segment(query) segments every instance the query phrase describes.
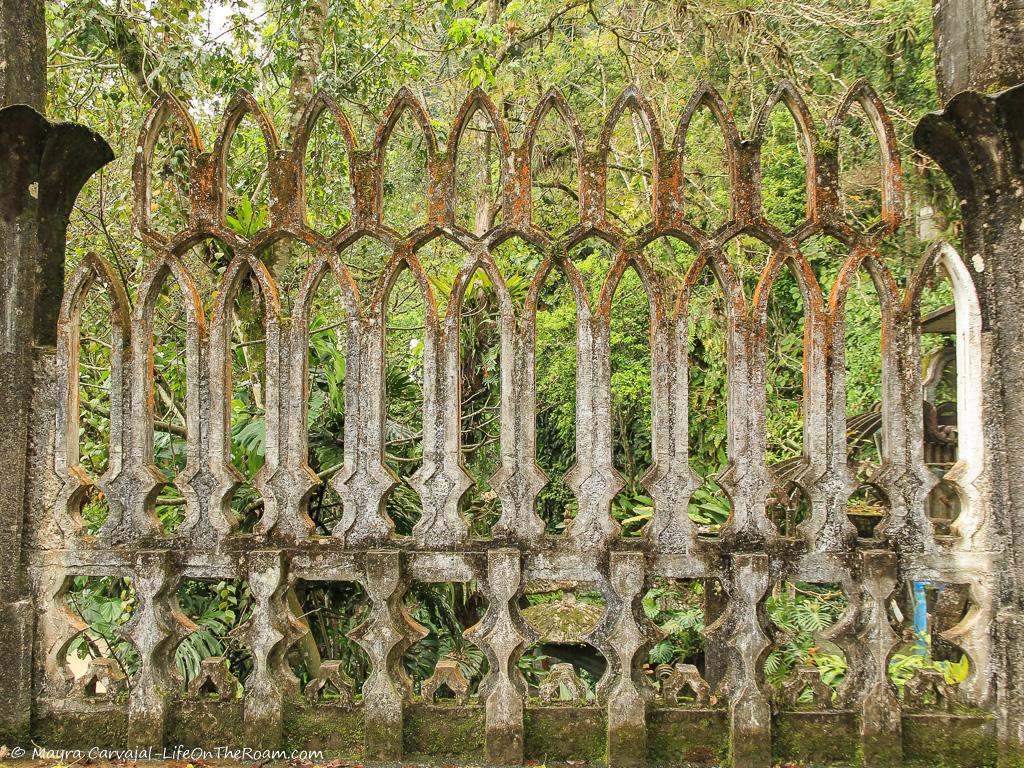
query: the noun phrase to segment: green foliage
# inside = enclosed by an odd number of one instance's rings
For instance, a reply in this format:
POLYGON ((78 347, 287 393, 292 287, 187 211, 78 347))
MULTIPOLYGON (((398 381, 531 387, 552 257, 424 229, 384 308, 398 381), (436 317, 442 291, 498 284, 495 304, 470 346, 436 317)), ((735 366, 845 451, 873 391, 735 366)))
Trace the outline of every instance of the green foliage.
MULTIPOLYGON (((195 625, 195 629, 186 636, 175 651, 175 662, 186 683, 197 676, 203 659, 215 656, 225 656, 232 673, 242 681, 252 668, 250 652, 236 641, 237 630, 251 615, 253 605, 247 582, 241 581, 207 582, 188 579, 178 590, 177 601, 182 611, 195 625)), ((241 684, 236 696, 242 696, 241 684)))
POLYGON ((789 677, 797 664, 816 666, 825 684, 835 689, 845 676, 847 665, 846 660, 833 645, 822 644, 821 633, 833 625, 849 603, 837 585, 808 584, 803 582, 785 583, 766 601, 766 612, 773 623, 784 633, 785 643, 771 651, 764 663, 765 678, 773 685, 779 685, 789 677))
POLYGON ((131 619, 136 607, 136 601, 130 580, 126 578, 78 576, 72 579, 66 598, 69 609, 88 627, 72 640, 68 648, 68 656, 73 655, 80 659, 108 657, 115 658, 125 674, 133 674, 138 666, 138 653, 131 643, 117 634, 117 630, 131 619))
POLYGON ((438 661, 447 656, 455 659, 472 684, 478 683, 487 671, 487 663, 483 652, 464 637, 464 631, 476 623, 483 616, 484 602, 474 583, 416 584, 412 586, 406 600, 412 618, 429 630, 429 635, 415 644, 406 652, 403 661, 406 670, 414 681, 414 687, 418 693, 420 683, 431 676, 438 661))
POLYGON ((963 681, 967 676, 969 669, 969 659, 964 653, 958 661, 936 660, 931 657, 931 636, 927 633, 913 646, 901 649, 890 658, 888 669, 889 676, 901 696, 905 685, 913 676, 917 669, 929 669, 941 672, 947 683, 954 685, 963 681))
POLYGON ((652 665, 683 663, 692 663, 703 648, 703 639, 700 634, 705 627, 704 600, 704 584, 697 580, 685 586, 668 580, 660 580, 643 597, 642 604, 645 615, 661 629, 666 637, 653 645, 649 653, 649 660, 652 665))
POLYGON ((727 498, 713 481, 708 481, 694 492, 689 502, 688 511, 690 519, 700 525, 709 526, 720 526, 727 520, 731 510, 731 506, 727 498))
POLYGON ((348 634, 365 620, 369 607, 369 602, 365 592, 360 585, 354 582, 303 582, 299 583, 293 593, 294 601, 289 600, 298 617, 309 627, 311 640, 316 649, 316 658, 311 658, 312 651, 305 645, 297 655, 294 651, 291 658, 293 667, 303 686, 317 673, 313 668, 318 661, 330 659, 342 661, 346 674, 354 681, 354 692, 358 694, 370 670, 369 659, 357 644, 348 639, 348 634))

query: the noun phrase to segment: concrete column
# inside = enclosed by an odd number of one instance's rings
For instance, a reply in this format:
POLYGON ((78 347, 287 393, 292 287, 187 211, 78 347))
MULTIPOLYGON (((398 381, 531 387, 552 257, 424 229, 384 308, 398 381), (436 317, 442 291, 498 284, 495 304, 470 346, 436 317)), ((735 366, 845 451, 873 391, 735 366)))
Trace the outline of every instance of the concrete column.
POLYGON ((95 171, 114 158, 109 146, 96 134, 76 124, 51 124, 30 106, 16 105, 0 109, 0 217, 0 371, 0 466, 5 467, 0 499, 0 670, 0 741, 22 742, 28 734, 31 708, 31 655, 34 613, 26 591, 22 548, 27 474, 30 470, 29 435, 36 417, 31 412, 33 346, 54 346, 57 314, 63 291, 65 239, 68 215, 84 183, 95 171))
POLYGON ((915 144, 942 166, 958 193, 964 224, 963 259, 978 290, 982 320, 982 379, 987 382, 982 398, 988 485, 988 507, 995 511, 993 524, 1005 543, 1000 576, 994 647, 998 650, 995 662, 996 706, 1002 765, 1024 765, 1024 689, 1019 678, 1024 665, 1024 325, 1020 318, 1024 292, 1024 84, 991 96, 966 91, 954 97, 943 111, 927 115, 915 129, 915 144))
POLYGON ((1024 7, 1017 3, 998 0, 934 0, 933 5, 933 21, 935 36, 935 63, 940 99, 944 102, 959 92, 969 89, 992 91, 1024 81, 1024 57, 1020 56, 1024 43, 1024 7))
POLYGON ((393 551, 370 551, 366 557, 364 585, 371 602, 370 612, 366 620, 349 634, 366 652, 371 662, 371 673, 363 686, 365 729, 365 759, 376 762, 392 762, 402 760, 404 707, 412 699, 412 683, 402 666, 402 656, 413 643, 426 636, 427 630, 412 620, 402 601, 409 584, 409 578, 400 553, 393 551))

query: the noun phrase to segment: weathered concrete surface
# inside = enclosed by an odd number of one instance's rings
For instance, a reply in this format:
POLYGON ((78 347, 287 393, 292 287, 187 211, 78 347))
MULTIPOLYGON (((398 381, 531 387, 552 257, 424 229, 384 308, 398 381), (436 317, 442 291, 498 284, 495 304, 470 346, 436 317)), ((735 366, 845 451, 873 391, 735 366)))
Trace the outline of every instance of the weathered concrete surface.
POLYGON ((0 108, 17 104, 27 105, 41 113, 45 113, 46 77, 46 44, 44 0, 0 0, 0 108))
POLYGON ((933 22, 935 38, 935 62, 940 102, 945 103, 959 92, 970 90, 982 92, 1000 90, 1024 81, 1024 8, 1020 3, 1003 0, 936 0, 933 4, 933 22))
MULTIPOLYGON (((81 125, 51 124, 28 106, 11 106, 0 110, 0 229, 0 403, 0 460, 5 472, 0 499, 0 669, 5 669, 4 682, 0 687, 0 733, 28 733, 33 607, 27 596, 23 552, 23 524, 26 513, 26 482, 30 464, 30 401, 33 390, 33 345, 55 343, 55 308, 63 293, 65 233, 68 215, 80 189, 91 174, 114 157, 105 141, 81 125)), ((26 73, 8 73, 20 83, 26 73)), ((0 33, 0 40, 11 41, 7 31, 0 33)), ((7 2, 1 10, 7 14, 12 6, 7 2)), ((25 24, 32 27, 31 13, 25 24)), ((20 26, 8 17, 11 26, 20 26)))
MULTIPOLYGON (((796 90, 783 83, 772 93, 745 139, 714 88, 700 87, 667 140, 641 91, 628 87, 612 107, 596 146, 590 149, 566 100, 553 91, 536 107, 521 145, 513 147, 501 114, 481 90, 469 94, 442 150, 423 106, 404 88, 386 111, 372 146, 360 149, 343 111, 326 95, 315 98, 290 147, 280 148, 270 119, 246 92, 231 100, 211 152, 205 151, 186 109, 169 94, 161 97, 142 126, 134 174, 136 236, 156 253, 133 306, 115 270, 99 254, 84 257, 54 315, 35 326, 56 335, 56 352, 36 356, 54 377, 37 393, 31 475, 29 580, 37 614, 33 672, 40 729, 65 733, 103 713, 111 737, 133 744, 166 742, 188 725, 176 711, 182 701, 199 734, 217 733, 216 718, 252 746, 274 747, 339 722, 339 750, 361 740, 364 760, 397 761, 432 744, 419 717, 438 718, 436 708, 416 701, 401 656, 427 630, 411 619, 403 598, 413 582, 476 582, 488 603, 484 618, 466 634, 487 656, 489 671, 478 691, 466 691, 471 716, 458 744, 438 745, 444 754, 480 754, 496 765, 558 755, 631 767, 664 759, 666 737, 701 760, 726 753, 737 768, 767 768, 773 758, 774 717, 793 703, 773 700, 763 675, 763 659, 781 640, 764 613, 765 598, 780 580, 839 584, 850 605, 828 635, 851 663, 840 697, 851 743, 869 766, 895 765, 903 756, 903 708, 887 675, 888 660, 900 639, 888 616, 891 596, 908 579, 968 584, 972 610, 946 636, 969 654, 973 675, 957 690, 966 705, 987 706, 991 697, 991 632, 997 557, 978 456, 964 455, 949 480, 967 500, 951 536, 935 538, 923 504, 935 479, 924 462, 918 307, 923 278, 899 286, 880 255, 902 222, 901 166, 894 132, 880 99, 862 82, 850 89, 821 136, 796 90), (466 251, 448 305, 458 307, 477 268, 489 275, 501 303, 501 467, 492 481, 502 515, 489 536, 471 537, 459 503, 471 480, 462 462, 458 383, 459 311, 440 312, 418 250, 437 237, 447 237, 466 251), (533 504, 546 480, 535 459, 535 325, 541 289, 552 269, 563 270, 577 302, 577 462, 568 477, 580 509, 563 536, 546 536, 533 504), (653 519, 641 537, 623 538, 610 506, 623 481, 613 462, 610 369, 612 298, 627 268, 638 271, 651 306, 653 466, 643 481, 654 502, 653 519), (709 269, 727 297, 729 465, 719 479, 732 501, 732 516, 718 536, 701 535, 686 513, 698 480, 688 461, 687 343, 691 293, 709 269), (809 519, 783 536, 764 511, 777 475, 765 460, 767 301, 782 269, 791 270, 805 297, 805 437, 798 481, 811 502, 809 519), (412 536, 396 537, 385 499, 397 481, 384 462, 384 311, 401 270, 409 268, 424 295, 424 462, 412 481, 424 504, 412 536), (846 292, 861 269, 874 279, 883 318, 882 466, 873 480, 890 505, 876 538, 858 542, 846 505, 857 484, 847 457, 843 349, 846 292), (607 666, 593 701, 536 707, 515 661, 538 638, 522 618, 519 599, 529 581, 576 582, 601 593, 607 609, 582 640, 601 652, 607 666), (312 302, 321 279, 337 281, 347 309, 344 469, 331 479, 345 511, 331 536, 313 537, 304 505, 317 482, 306 457, 306 375, 312 302), (353 703, 359 724, 332 704, 303 699, 285 654, 309 629, 292 614, 285 594, 296 580, 359 581, 371 601, 369 615, 350 635, 370 656, 371 674, 353 703), (174 598, 180 578, 247 579, 255 606, 239 637, 254 659, 241 703, 198 700, 175 684, 172 651, 188 629, 174 598), (139 603, 125 632, 141 655, 124 702, 85 700, 66 680, 64 655, 77 630, 62 601, 71 575, 131 577, 139 603), (242 476, 230 461, 231 304, 245 279, 261 292, 266 313, 266 462, 251 482, 267 503, 254 533, 240 533, 229 505, 242 476), (156 297, 168 280, 180 287, 189 336, 185 345, 187 466, 174 480, 185 497, 185 521, 174 535, 164 533, 152 510, 162 482, 153 460, 151 337, 156 297), (714 656, 708 682, 679 670, 679 678, 707 694, 690 716, 678 701, 656 700, 642 666, 657 635, 640 602, 655 578, 702 580, 723 587, 705 634, 714 656), (113 310, 109 469, 95 479, 79 468, 77 350, 83 303, 93 285, 105 291, 113 310), (532 143, 542 120, 552 111, 565 122, 577 148, 581 223, 561 237, 534 226, 531 209, 532 143), (770 113, 779 104, 789 110, 808 159, 807 219, 789 232, 779 231, 762 213, 759 151, 770 113), (343 230, 327 236, 308 226, 303 195, 305 141, 319 118, 335 120, 352 157, 353 215, 343 230), (716 118, 727 147, 732 198, 729 222, 706 232, 685 218, 682 200, 687 126, 703 107, 716 118), (469 120, 480 110, 493 123, 502 174, 502 222, 482 235, 455 226, 457 144, 469 120), (653 143, 651 223, 636 233, 625 233, 604 208, 611 133, 629 111, 645 124, 653 143), (867 113, 882 157, 881 222, 863 232, 846 221, 838 180, 839 125, 856 103, 867 113), (245 238, 227 228, 224 160, 236 128, 248 116, 262 129, 269 163, 270 213, 265 228, 245 238), (400 233, 381 220, 384 161, 391 130, 406 110, 425 134, 427 223, 400 233), (180 232, 158 232, 151 226, 150 167, 158 135, 173 117, 185 135, 192 207, 180 232), (290 318, 283 316, 275 279, 262 253, 282 238, 296 238, 315 252, 290 318), (233 248, 208 321, 183 256, 199 239, 215 236, 233 248), (522 312, 514 311, 494 250, 513 235, 533 243, 541 257, 522 312), (390 254, 374 289, 361 295, 339 252, 362 236, 375 237, 390 254), (592 301, 568 249, 590 236, 602 236, 617 252, 598 297, 592 301), (825 297, 800 247, 822 232, 838 237, 848 248, 832 296, 825 297), (699 252, 680 288, 663 280, 645 247, 667 234, 683 239, 699 252), (752 231, 772 248, 755 292, 745 291, 725 245, 752 231), (95 486, 111 505, 108 521, 94 537, 82 529, 82 496, 95 486), (696 734, 706 721, 722 732, 696 734)), ((959 261, 951 246, 935 246, 923 266, 959 261)), ((47 212, 68 202, 48 199, 47 212)))
POLYGON ((951 180, 959 196, 964 223, 964 261, 977 286, 982 312, 985 379, 992 383, 984 393, 984 429, 991 477, 989 506, 1000 513, 994 518, 1005 549, 999 584, 1001 606, 994 622, 999 657, 995 667, 1000 740, 1003 746, 1002 759, 1008 765, 1024 760, 1024 684, 1020 681, 1024 663, 1024 441, 1024 326, 1019 315, 1024 287, 1024 84, 989 97, 968 91, 953 98, 943 111, 925 116, 915 132, 915 144, 937 161, 951 180))

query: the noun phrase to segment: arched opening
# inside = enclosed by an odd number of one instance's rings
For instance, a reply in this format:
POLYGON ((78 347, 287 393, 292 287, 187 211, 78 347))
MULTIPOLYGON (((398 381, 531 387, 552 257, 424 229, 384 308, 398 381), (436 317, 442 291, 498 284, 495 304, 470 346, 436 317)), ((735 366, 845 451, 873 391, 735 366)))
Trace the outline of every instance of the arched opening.
POLYGON ((428 206, 427 191, 427 167, 428 151, 426 137, 409 109, 404 109, 389 134, 384 159, 381 222, 404 235, 426 223, 428 206))
POLYGON ((230 462, 242 477, 242 482, 230 496, 230 507, 240 531, 246 533, 254 531, 264 512, 264 498, 254 482, 266 459, 267 341, 267 309, 263 294, 255 276, 249 271, 239 279, 231 305, 229 337, 230 372, 230 462))
POLYGON ((901 637, 905 639, 889 659, 888 674, 899 695, 904 708, 911 711, 933 709, 950 710, 956 699, 955 687, 965 681, 971 672, 971 662, 966 652, 950 638, 957 636, 957 628, 968 616, 972 608, 969 585, 934 581, 904 581, 888 607, 891 620, 901 629, 901 637))
POLYGON ((198 242, 179 257, 188 272, 200 297, 205 315, 210 318, 217 294, 220 289, 222 276, 234 257, 234 250, 221 239, 207 238, 198 242))
POLYGON ((78 633, 67 643, 59 661, 87 698, 112 698, 118 694, 115 686, 126 689, 128 679, 138 670, 139 660, 135 646, 117 631, 131 619, 136 601, 134 588, 130 578, 115 576, 94 576, 76 575, 68 578, 65 586, 64 603, 68 616, 78 633))
POLYGON ((643 598, 644 613, 663 633, 663 638, 653 644, 648 655, 649 666, 645 670, 655 690, 658 705, 664 707, 689 707, 706 709, 720 704, 717 689, 725 671, 723 655, 718 647, 709 647, 702 632, 717 618, 716 603, 720 601, 721 584, 715 579, 683 579, 659 577, 651 581, 643 598))
POLYGON ((471 535, 486 538, 500 515, 500 503, 488 480, 501 466, 500 436, 501 428, 501 311, 499 294, 488 275, 481 269, 476 269, 469 278, 462 299, 459 322, 459 362, 461 438, 460 443, 463 462, 474 482, 460 500, 461 512, 469 523, 471 535))
POLYGON ((461 269, 465 264, 468 252, 459 243, 445 235, 441 235, 432 238, 417 249, 416 255, 430 283, 436 304, 439 321, 443 322, 449 311, 449 303, 454 285, 461 269))
POLYGON ((841 586, 835 583, 814 583, 798 581, 781 581, 775 583, 765 605, 765 611, 771 622, 770 632, 774 640, 773 647, 763 663, 766 680, 777 689, 776 697, 785 709, 809 708, 819 710, 832 710, 837 690, 845 678, 848 667, 846 655, 830 638, 828 630, 837 623, 849 604, 841 586))
POLYGON ((149 224, 152 229, 168 239, 188 228, 191 200, 189 192, 191 157, 191 150, 185 130, 176 114, 172 110, 158 133, 149 162, 149 224))
POLYGON ((349 314, 345 295, 337 276, 325 266, 307 311, 308 351, 305 391, 307 439, 306 463, 319 480, 306 501, 305 513, 313 525, 313 535, 329 536, 343 516, 343 504, 331 481, 344 469, 345 433, 345 383, 348 353, 349 314))
POLYGON ((805 313, 803 293, 789 263, 783 265, 771 286, 766 308, 766 325, 764 334, 766 458, 774 484, 766 503, 766 512, 783 536, 796 536, 796 526, 808 518, 810 511, 809 499, 796 481, 807 465, 804 457, 805 387, 805 313))
POLYGON ((536 512, 544 521, 547 534, 562 534, 575 515, 579 505, 576 496, 564 480, 566 475, 576 463, 577 322, 577 299, 565 274, 559 266, 553 265, 538 292, 536 312, 535 360, 536 382, 536 461, 550 480, 537 495, 536 512))
POLYGON ((404 606, 413 620, 427 630, 427 634, 409 647, 403 657, 403 665, 413 684, 413 692, 428 702, 437 704, 466 703, 474 696, 488 669, 487 659, 482 650, 466 637, 466 632, 481 621, 486 611, 486 600, 475 582, 414 582, 404 597, 404 606))
POLYGON ((294 237, 283 237, 272 242, 260 249, 258 257, 273 277, 280 305, 281 316, 290 318, 294 315, 301 292, 303 283, 312 267, 322 258, 321 253, 306 243, 294 237))
POLYGON ((601 291, 614 263, 616 256, 615 247, 605 240, 598 237, 590 237, 575 245, 569 250, 568 257, 579 273, 583 284, 587 292, 587 299, 593 312, 596 312, 601 291))
POLYGON ((762 211, 766 219, 784 232, 792 231, 807 219, 808 214, 806 149, 794 117, 785 103, 779 102, 772 109, 765 124, 760 146, 761 188, 762 211))
POLYGON ((187 689, 194 695, 209 695, 216 693, 219 698, 233 700, 241 696, 245 680, 254 668, 251 650, 240 641, 238 629, 250 619, 255 606, 246 580, 184 579, 179 585, 175 597, 180 612, 187 622, 185 635, 174 651, 175 663, 187 689), (228 674, 220 682, 231 689, 227 690, 196 689, 195 683, 216 683, 212 676, 207 677, 209 666, 203 663, 210 658, 225 667, 228 674))
POLYGON ((478 237, 487 232, 500 222, 502 213, 501 148, 500 140, 487 112, 482 108, 476 108, 458 137, 456 152, 455 192, 456 200, 456 225, 478 237))
POLYGON ((689 223, 708 232, 715 231, 731 218, 731 192, 730 155, 722 128, 711 109, 702 105, 693 114, 685 130, 683 158, 684 193, 684 215, 689 223))
POLYGON ((960 514, 960 499, 955 486, 943 479, 957 461, 958 426, 957 381, 958 370, 957 320, 952 288, 945 269, 941 263, 925 278, 919 298, 921 345, 923 436, 923 454, 925 463, 938 480, 926 499, 926 514, 932 522, 937 535, 949 535, 952 523, 960 514))
POLYGON ((843 117, 838 134, 839 176, 840 196, 844 218, 847 224, 859 231, 866 232, 881 222, 883 181, 882 154, 878 139, 870 120, 859 102, 853 102, 843 117))
POLYGON ((702 484, 691 496, 688 507, 689 518, 697 524, 700 534, 716 536, 731 514, 731 501, 716 480, 716 476, 728 467, 728 314, 723 293, 710 267, 703 269, 689 289, 685 306, 688 337, 689 453, 690 466, 702 479, 702 484))
POLYGON ((363 586, 354 581, 326 581, 299 579, 288 595, 289 609, 295 619, 309 630, 290 647, 288 655, 289 663, 308 704, 335 705, 346 708, 360 700, 363 685, 370 673, 370 662, 364 650, 347 635, 365 620, 370 609, 369 599, 363 586))
POLYGON ((879 525, 887 518, 889 505, 886 495, 876 484, 876 477, 881 467, 883 457, 882 378, 882 306, 874 282, 866 269, 860 269, 849 279, 842 308, 844 315, 844 365, 847 460, 850 474, 859 487, 848 500, 848 514, 862 538, 874 538, 879 525))
POLYGON ((225 222, 228 228, 247 239, 268 225, 270 209, 270 179, 268 150, 263 132, 255 117, 247 113, 239 123, 232 134, 225 161, 225 222))
POLYGON ((165 532, 169 534, 176 532, 186 516, 185 498, 175 483, 176 476, 185 469, 187 462, 188 424, 188 315, 185 309, 186 298, 174 277, 168 274, 156 299, 152 317, 152 341, 151 394, 153 405, 152 435, 153 445, 153 464, 167 481, 158 492, 153 511, 165 532))
POLYGON ((566 232, 579 222, 579 160, 574 139, 567 123, 557 109, 551 107, 541 121, 534 136, 531 150, 532 218, 534 226, 555 234, 566 232))
POLYGON ((386 298, 384 314, 385 336, 385 399, 384 462, 401 481, 387 496, 386 511, 395 525, 395 534, 409 536, 422 515, 422 501, 408 482, 421 465, 423 452, 423 362, 426 315, 426 305, 420 287, 410 269, 403 267, 386 298))
POLYGON ((325 109, 318 118, 307 140, 303 162, 306 214, 307 226, 329 238, 347 224, 351 216, 353 193, 350 178, 350 162, 347 142, 331 109, 325 109))
POLYGON ((603 594, 591 584, 579 582, 540 582, 532 584, 526 595, 528 606, 522 609, 523 619, 539 638, 538 643, 523 652, 518 665, 529 688, 529 699, 542 705, 555 706, 590 705, 597 701, 597 686, 607 667, 607 661, 598 649, 589 643, 587 636, 598 624, 608 609, 603 594))
POLYGON ((940 479, 927 501, 928 512, 938 534, 960 535, 967 543, 981 528, 984 522, 979 493, 973 484, 982 468, 984 444, 981 404, 983 384, 981 368, 980 308, 970 275, 954 249, 948 243, 938 243, 925 258, 934 263, 934 270, 918 276, 916 301, 921 339, 924 429, 924 461, 940 479))
POLYGON ((653 223, 652 199, 656 172, 653 142, 647 125, 641 112, 636 107, 627 107, 620 115, 611 134, 606 161, 606 214, 609 224, 629 232, 635 232, 653 223))
POLYGON ((750 301, 772 255, 772 246, 757 237, 747 234, 742 234, 729 240, 722 248, 726 259, 742 285, 745 296, 750 301))
POLYGON ((391 251, 379 240, 370 236, 363 236, 344 247, 339 256, 341 263, 345 266, 357 288, 361 305, 364 312, 368 310, 376 292, 385 267, 391 258, 391 251))
POLYGON ((77 381, 78 396, 77 431, 77 466, 92 482, 84 492, 78 512, 88 534, 96 534, 107 520, 110 511, 108 501, 103 493, 94 483, 106 473, 110 465, 112 402, 111 386, 114 334, 112 322, 112 304, 102 283, 97 280, 89 289, 82 304, 78 320, 77 381))
POLYGON ((611 305, 610 322, 611 408, 613 465, 624 481, 624 486, 612 501, 612 515, 620 523, 622 536, 638 536, 653 517, 653 500, 641 481, 653 463, 652 402, 651 309, 647 291, 635 268, 630 266, 623 273, 616 287, 611 305))

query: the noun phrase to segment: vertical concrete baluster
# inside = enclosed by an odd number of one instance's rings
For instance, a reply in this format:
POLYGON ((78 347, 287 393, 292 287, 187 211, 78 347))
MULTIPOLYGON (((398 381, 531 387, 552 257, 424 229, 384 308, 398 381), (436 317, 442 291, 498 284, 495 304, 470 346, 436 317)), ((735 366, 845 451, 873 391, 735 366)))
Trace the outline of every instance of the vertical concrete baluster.
POLYGON ((527 694, 526 685, 517 665, 518 658, 526 646, 536 640, 536 635, 525 623, 519 612, 518 603, 524 588, 520 551, 513 549, 499 549, 489 551, 487 558, 487 589, 488 609, 482 621, 465 634, 484 649, 488 662, 488 674, 480 685, 478 693, 485 706, 486 728, 486 755, 488 763, 495 765, 512 765, 522 763, 524 756, 524 701, 527 694))
POLYGON ((349 633, 349 637, 359 643, 370 658, 371 672, 363 686, 365 734, 365 756, 368 761, 387 761, 400 760, 403 753, 403 709, 412 696, 411 682, 402 665, 402 656, 412 643, 426 636, 427 630, 412 620, 401 602, 409 583, 403 568, 401 552, 375 550, 366 553, 364 586, 370 599, 370 611, 365 621, 349 633))
POLYGON ((763 629, 761 602, 769 583, 768 558, 762 554, 733 555, 728 623, 733 627, 728 654, 729 660, 727 691, 730 714, 731 761, 734 768, 767 768, 771 763, 771 711, 761 683, 761 667, 770 643, 763 629))
POLYGON ((901 707, 888 673, 889 658, 899 638, 893 629, 888 616, 888 604, 896 584, 896 558, 891 552, 874 550, 863 552, 861 556, 861 592, 859 626, 856 657, 850 659, 850 668, 856 667, 860 680, 861 747, 865 765, 871 768, 888 768, 902 765, 901 707))
POLYGON ((297 693, 297 683, 284 658, 288 646, 293 639, 286 595, 289 585, 287 578, 287 561, 279 551, 262 550, 250 553, 246 558, 250 595, 253 602, 252 614, 245 626, 244 640, 252 654, 253 670, 244 682, 244 732, 247 745, 258 748, 278 748, 282 742, 283 706, 286 698, 297 693))
POLYGON ((610 563, 610 585, 617 599, 609 606, 610 623, 601 644, 608 654, 610 673, 603 678, 609 682, 606 689, 599 692, 608 709, 608 761, 611 768, 644 766, 647 760, 647 737, 646 714, 653 691, 644 678, 643 667, 651 644, 659 638, 659 632, 646 617, 641 604, 646 578, 644 554, 636 552, 613 552, 610 563))
POLYGON ((171 605, 178 581, 168 551, 141 551, 135 558, 132 575, 132 584, 138 605, 130 621, 120 628, 118 634, 134 644, 139 656, 138 672, 132 677, 128 705, 130 746, 143 747, 164 744, 171 704, 175 631, 171 605))

